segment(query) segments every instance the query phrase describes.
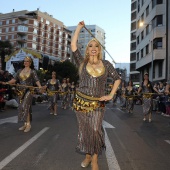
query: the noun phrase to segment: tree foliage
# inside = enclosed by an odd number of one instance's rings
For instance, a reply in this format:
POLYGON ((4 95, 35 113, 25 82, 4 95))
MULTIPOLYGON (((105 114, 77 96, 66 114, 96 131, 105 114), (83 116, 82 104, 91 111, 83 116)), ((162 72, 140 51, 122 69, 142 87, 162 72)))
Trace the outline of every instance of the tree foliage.
POLYGON ((77 82, 79 77, 78 76, 78 71, 77 67, 68 60, 67 60, 63 62, 55 62, 55 64, 53 66, 51 65, 48 66, 48 72, 40 71, 38 71, 38 75, 40 78, 42 82, 43 79, 47 79, 47 80, 51 78, 51 74, 53 70, 54 71, 57 73, 57 77, 62 83, 62 79, 65 78, 70 78, 70 82, 74 81, 75 83, 77 82))
POLYGON ((1 69, 4 70, 5 70, 5 55, 10 55, 13 51, 13 47, 11 43, 9 42, 11 41, 6 40, 8 41, 0 41, 0 49, 1 63, 1 69))

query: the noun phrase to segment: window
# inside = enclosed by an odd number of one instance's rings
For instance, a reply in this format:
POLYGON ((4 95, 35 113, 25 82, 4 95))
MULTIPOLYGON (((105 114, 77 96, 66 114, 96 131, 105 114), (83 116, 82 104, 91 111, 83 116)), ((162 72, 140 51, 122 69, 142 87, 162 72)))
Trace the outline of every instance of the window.
POLYGON ((0 21, 0 25, 2 25, 2 21, 0 21))
POLYGON ((136 9, 136 2, 134 2, 133 4, 132 2, 131 9, 134 10, 136 9))
POLYGON ((147 44, 145 48, 146 48, 146 56, 149 52, 149 44, 147 44))
POLYGON ((152 8, 154 8, 156 4, 156 0, 152 0, 152 8))
POLYGON ((33 49, 36 49, 37 45, 36 47, 36 44, 33 43, 32 46, 33 49))
POLYGON ((12 26, 11 31, 15 31, 15 27, 13 27, 12 26))
POLYGON ((23 32, 27 32, 28 31, 28 27, 20 25, 18 27, 18 31, 23 32))
POLYGON ((157 0, 157 4, 163 4, 163 0, 157 0))
POLYGON ((0 35, 0 39, 1 41, 1 37, 0 35))
POLYGON ((137 44, 139 44, 139 35, 137 38, 137 44))
POLYGON ((2 33, 2 28, 0 28, 0 33, 2 33))
POLYGON ((5 39, 8 40, 8 35, 6 35, 5 39))
POLYGON ((9 32, 9 28, 7 26, 6 31, 7 32, 9 32))
POLYGON ((140 10, 140 0, 138 0, 138 13, 140 10))
POLYGON ((146 28, 146 35, 150 34, 149 33, 149 25, 147 25, 146 28))
POLYGON ((16 23, 15 22, 15 19, 12 19, 12 24, 16 23))
POLYGON ((135 30, 136 28, 136 22, 132 22, 134 23, 131 23, 131 30, 135 30))
POLYGON ((140 0, 142 1, 141 6, 145 5, 144 4, 144 0, 140 0))
POLYGON ((146 18, 149 14, 149 4, 146 9, 146 18))
POLYGON ((141 51, 141 58, 143 58, 143 48, 141 51))
POLYGON ((14 39, 14 34, 12 34, 11 37, 11 39, 14 39))
POLYGON ((153 40, 153 49, 161 49, 162 47, 162 38, 157 38, 153 40))
POLYGON ((141 22, 145 21, 144 20, 144 12, 141 16, 141 22))
POLYGON ((163 16, 161 15, 159 15, 156 17, 157 23, 156 25, 158 26, 162 26, 163 24, 163 16))
POLYGON ((62 36, 62 31, 59 31, 59 35, 62 36))
POLYGON ((9 24, 9 20, 6 20, 6 24, 9 24))
POLYGON ((134 43, 131 43, 131 51, 136 49, 136 42, 132 42, 134 43))
POLYGON ((46 19, 46 23, 48 26, 50 22, 47 20, 46 19))
POLYGON ((141 34, 141 40, 143 40, 144 36, 144 31, 142 31, 141 34))
POLYGON ((34 21, 34 25, 37 26, 38 26, 38 23, 35 19, 34 21))
POLYGON ((158 67, 158 77, 162 77, 162 70, 163 66, 162 68, 163 63, 161 62, 159 62, 158 67))
POLYGON ((131 40, 135 40, 136 38, 136 32, 132 32, 134 33, 131 33, 131 40))
POLYGON ((37 29, 34 28, 34 29, 33 33, 36 34, 37 34, 37 29))
POLYGON ((33 35, 33 40, 36 41, 36 37, 34 36, 33 35))
POLYGON ((136 59, 136 53, 134 52, 135 53, 131 53, 130 56, 130 61, 135 61, 136 59))

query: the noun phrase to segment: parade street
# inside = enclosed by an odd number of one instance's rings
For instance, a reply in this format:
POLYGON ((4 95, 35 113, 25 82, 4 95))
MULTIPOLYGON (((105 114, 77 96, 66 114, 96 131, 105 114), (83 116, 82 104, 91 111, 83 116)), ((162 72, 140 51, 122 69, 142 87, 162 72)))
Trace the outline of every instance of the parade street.
MULTIPOLYGON (((47 109, 48 103, 40 103, 33 106, 33 118, 31 131, 27 133, 17 130, 22 124, 17 122, 17 109, 13 109, 7 108, 4 112, 0 112, 0 169, 7 170, 80 170, 82 169, 80 165, 85 156, 75 151, 77 139, 77 122, 75 114, 70 108, 65 110, 60 107, 60 102, 59 100, 58 116, 50 115, 47 109)), ((169 170, 170 164, 169 157, 170 159, 170 118, 161 116, 161 115, 154 112, 153 115, 153 120, 150 124, 148 121, 143 122, 142 108, 141 105, 135 105, 134 113, 130 114, 124 111, 119 109, 118 105, 113 105, 111 102, 106 105, 106 109, 103 126, 105 132, 106 148, 99 157, 99 166, 100 170, 169 170)), ((90 166, 84 169, 91 170, 90 166)))

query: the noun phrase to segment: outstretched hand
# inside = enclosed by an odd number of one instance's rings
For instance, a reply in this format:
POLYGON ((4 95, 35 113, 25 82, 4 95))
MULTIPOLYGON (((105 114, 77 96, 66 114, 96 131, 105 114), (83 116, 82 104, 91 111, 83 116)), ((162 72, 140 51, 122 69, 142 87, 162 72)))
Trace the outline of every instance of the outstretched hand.
POLYGON ((112 100, 113 97, 109 95, 105 95, 107 96, 103 96, 98 100, 101 101, 107 101, 112 100))

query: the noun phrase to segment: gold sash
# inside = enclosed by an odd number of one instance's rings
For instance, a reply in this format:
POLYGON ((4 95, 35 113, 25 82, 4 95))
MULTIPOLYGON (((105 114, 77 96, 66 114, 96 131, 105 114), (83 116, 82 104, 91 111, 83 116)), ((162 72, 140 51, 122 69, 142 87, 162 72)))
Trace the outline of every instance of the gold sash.
POLYGON ((78 111, 76 112, 81 112, 86 113, 94 111, 98 108, 104 108, 105 106, 105 105, 104 101, 99 101, 99 98, 89 96, 84 94, 80 92, 76 92, 75 99, 73 101, 73 110, 78 111))

